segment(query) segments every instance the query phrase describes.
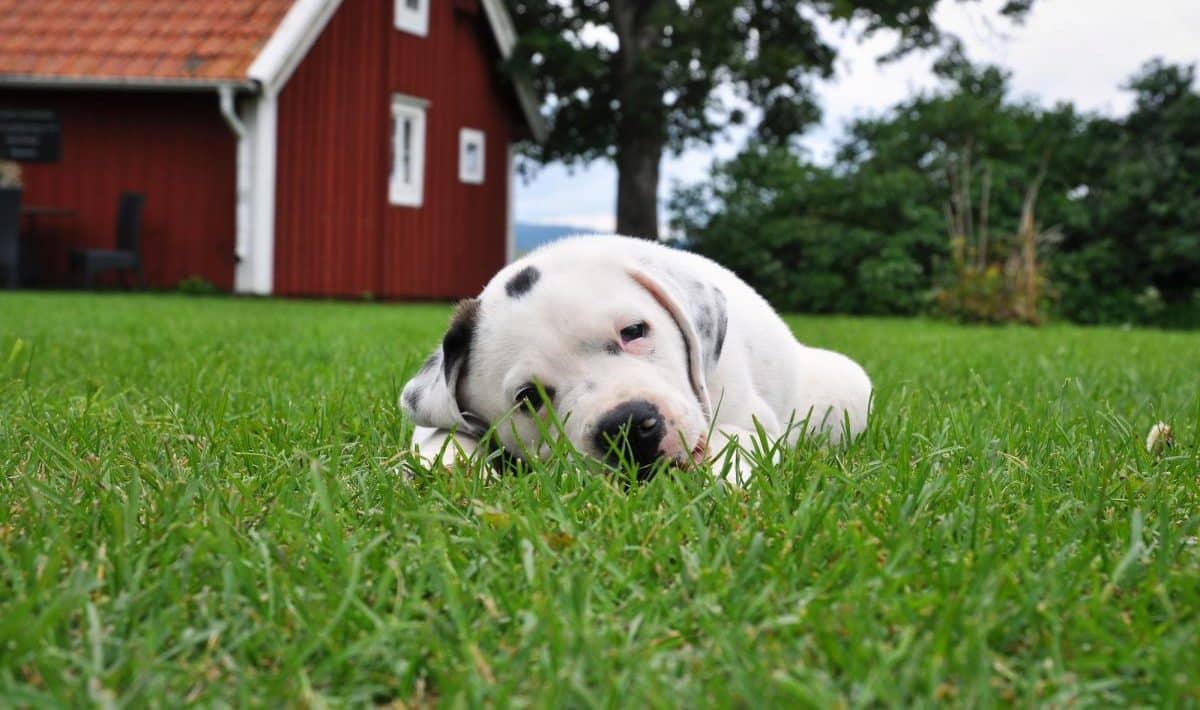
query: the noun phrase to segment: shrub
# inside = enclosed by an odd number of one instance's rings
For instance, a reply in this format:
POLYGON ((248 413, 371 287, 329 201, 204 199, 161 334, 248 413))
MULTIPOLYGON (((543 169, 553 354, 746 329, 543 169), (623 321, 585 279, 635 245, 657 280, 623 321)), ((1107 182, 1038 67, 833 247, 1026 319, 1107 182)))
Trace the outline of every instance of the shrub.
POLYGON ((193 275, 182 279, 177 285, 177 290, 183 294, 195 296, 212 295, 219 292, 215 285, 202 277, 193 275))
POLYGON ((921 266, 908 254, 899 247, 887 246, 877 255, 868 257, 859 264, 856 271, 856 292, 860 301, 861 311, 870 313, 891 314, 911 314, 923 309, 928 289, 927 280, 921 266))

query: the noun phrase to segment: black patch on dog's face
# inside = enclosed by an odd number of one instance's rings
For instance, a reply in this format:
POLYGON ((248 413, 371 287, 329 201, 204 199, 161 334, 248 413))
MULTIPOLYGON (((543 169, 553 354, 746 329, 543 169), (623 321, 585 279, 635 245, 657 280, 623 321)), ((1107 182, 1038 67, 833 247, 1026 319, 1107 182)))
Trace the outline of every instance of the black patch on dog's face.
POLYGON ((604 348, 605 352, 611 355, 615 356, 620 355, 622 351, 620 345, 614 341, 610 341, 605 344, 604 348))
POLYGON ((540 273, 534 266, 527 266, 511 278, 505 285, 505 290, 508 296, 512 298, 519 298, 526 294, 540 278, 540 273))
POLYGON ((415 411, 418 409, 420 400, 422 396, 422 391, 418 388, 414 388, 405 393, 405 403, 411 411, 415 411))
POLYGON ((465 299, 459 303, 448 330, 443 338, 442 347, 443 372, 448 381, 456 364, 468 356, 476 327, 479 310, 479 301, 475 299, 465 299))

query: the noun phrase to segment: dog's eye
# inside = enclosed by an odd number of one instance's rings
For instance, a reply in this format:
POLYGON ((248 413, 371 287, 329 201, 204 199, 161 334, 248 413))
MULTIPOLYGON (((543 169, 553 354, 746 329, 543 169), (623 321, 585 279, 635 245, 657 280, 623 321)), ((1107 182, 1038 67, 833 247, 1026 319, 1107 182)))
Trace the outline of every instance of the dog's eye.
POLYGON ((641 339, 645 336, 648 330, 647 324, 643 322, 639 322, 621 329, 620 334, 622 341, 626 343, 641 339))
POLYGON ((530 408, 530 411, 535 412, 540 411, 544 405, 553 401, 555 390, 550 387, 543 387, 540 389, 532 383, 528 383, 520 388, 514 397, 514 401, 517 405, 530 408))

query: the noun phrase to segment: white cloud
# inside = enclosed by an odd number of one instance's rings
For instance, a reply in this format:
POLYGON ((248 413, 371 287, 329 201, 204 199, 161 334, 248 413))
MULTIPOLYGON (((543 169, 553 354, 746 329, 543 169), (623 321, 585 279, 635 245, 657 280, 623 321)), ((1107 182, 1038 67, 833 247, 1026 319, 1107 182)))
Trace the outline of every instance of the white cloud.
POLYGON ((1173 62, 1193 63, 1200 59, 1200 3, 1193 0, 1090 0, 1085 3, 1060 0, 1043 0, 1037 4, 1024 26, 1014 31, 1011 42, 968 43, 973 57, 1012 67, 1014 88, 1020 93, 1035 96, 1050 103, 1066 99, 1085 109, 1121 115, 1129 109, 1132 99, 1118 87, 1145 62, 1158 56, 1173 62))
MULTIPOLYGON (((1011 70, 1014 94, 1048 104, 1069 100, 1082 109, 1116 115, 1127 112, 1132 98, 1119 88, 1143 63, 1155 57, 1182 63, 1200 62, 1200 3, 1196 0, 1038 0, 1024 24, 1015 26, 997 16, 1002 0, 965 3, 943 0, 935 15, 939 25, 960 36, 971 59, 1001 65, 1011 70)), ((910 56, 892 64, 878 65, 874 59, 892 47, 895 39, 884 32, 862 43, 829 27, 824 29, 840 49, 836 78, 818 88, 825 119, 801 141, 818 160, 828 160, 847 123, 857 117, 878 113, 922 89, 936 86, 929 56, 910 56)), ((611 214, 615 207, 616 172, 610 163, 596 163, 571 175, 560 166, 547 166, 531 184, 517 186, 517 220, 572 224, 579 220, 595 226, 598 215, 611 214)), ((736 153, 744 139, 744 132, 739 132, 709 148, 689 151, 663 162, 661 191, 664 199, 674 180, 691 183, 705 176, 714 158, 725 159, 736 153)))

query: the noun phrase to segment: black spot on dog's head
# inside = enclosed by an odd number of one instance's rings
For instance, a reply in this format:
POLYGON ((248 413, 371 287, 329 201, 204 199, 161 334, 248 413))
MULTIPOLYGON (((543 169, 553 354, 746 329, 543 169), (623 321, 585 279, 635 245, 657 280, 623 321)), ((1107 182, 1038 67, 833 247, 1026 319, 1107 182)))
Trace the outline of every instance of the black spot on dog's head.
POLYGON ((512 298, 519 298, 526 294, 540 278, 540 273, 534 266, 527 266, 512 277, 505 285, 505 290, 508 296, 512 298))
POLYGON ((615 356, 620 355, 622 351, 620 345, 614 341, 609 341, 604 345, 604 349, 607 354, 615 356))

